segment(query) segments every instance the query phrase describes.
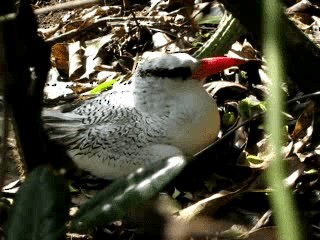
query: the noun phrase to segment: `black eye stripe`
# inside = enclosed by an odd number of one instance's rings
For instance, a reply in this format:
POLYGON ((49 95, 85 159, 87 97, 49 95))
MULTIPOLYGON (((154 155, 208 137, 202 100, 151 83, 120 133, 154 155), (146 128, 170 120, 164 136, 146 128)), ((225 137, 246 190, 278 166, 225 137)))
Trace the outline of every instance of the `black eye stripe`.
POLYGON ((184 80, 190 77, 191 77, 192 73, 190 67, 178 67, 173 69, 159 68, 143 70, 141 68, 138 74, 143 77, 152 76, 163 78, 181 78, 184 80))

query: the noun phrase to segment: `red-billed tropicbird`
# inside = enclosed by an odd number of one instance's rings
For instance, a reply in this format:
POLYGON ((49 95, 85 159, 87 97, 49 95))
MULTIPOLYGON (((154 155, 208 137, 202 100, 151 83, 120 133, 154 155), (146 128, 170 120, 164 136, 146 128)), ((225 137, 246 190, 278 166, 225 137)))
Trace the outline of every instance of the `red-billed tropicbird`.
POLYGON ((124 176, 140 167, 146 166, 168 157, 182 154, 193 155, 214 141, 218 134, 220 127, 220 119, 217 106, 213 98, 205 91, 200 80, 233 65, 223 59, 217 62, 215 58, 198 60, 185 53, 168 54, 158 53, 153 53, 137 67, 130 84, 123 85, 101 94, 96 98, 85 101, 82 105, 68 113, 64 113, 53 111, 45 111, 43 115, 46 123, 50 130, 49 134, 52 139, 56 139, 67 147, 68 152, 78 167, 100 178, 113 179, 124 176))

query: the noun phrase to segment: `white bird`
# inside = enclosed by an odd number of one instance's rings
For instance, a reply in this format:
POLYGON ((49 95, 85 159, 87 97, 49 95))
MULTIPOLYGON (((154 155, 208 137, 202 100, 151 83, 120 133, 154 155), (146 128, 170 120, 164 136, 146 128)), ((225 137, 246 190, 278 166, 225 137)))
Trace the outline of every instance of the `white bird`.
POLYGON ((113 179, 126 175, 140 167, 147 166, 162 159, 180 154, 193 155, 214 141, 218 134, 220 127, 220 119, 217 106, 213 98, 205 91, 200 80, 221 70, 215 66, 214 59, 198 60, 185 53, 169 54, 153 53, 137 67, 130 83, 106 92, 93 99, 85 101, 82 105, 70 112, 64 113, 53 111, 45 111, 43 115, 44 121, 48 127, 50 137, 65 145, 70 156, 79 168, 83 169, 100 178, 113 179))

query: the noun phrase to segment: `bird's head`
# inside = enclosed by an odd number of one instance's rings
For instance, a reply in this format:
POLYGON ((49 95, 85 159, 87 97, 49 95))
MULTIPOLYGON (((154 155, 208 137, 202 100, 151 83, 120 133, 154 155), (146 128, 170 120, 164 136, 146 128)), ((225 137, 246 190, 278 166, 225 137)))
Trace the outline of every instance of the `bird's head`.
MULTIPOLYGON (((153 52, 148 54, 144 61, 140 63, 135 73, 134 87, 135 91, 135 105, 143 111, 166 111, 166 106, 173 105, 183 96, 191 96, 188 98, 192 99, 197 92, 205 92, 200 81, 207 77, 217 73, 227 68, 235 65, 239 65, 238 59, 222 57, 214 58, 197 59, 185 53, 168 54, 156 52, 153 52)), ((245 60, 241 60, 243 64, 245 60)))
POLYGON ((181 80, 191 79, 200 80, 223 71, 223 70, 232 66, 238 66, 246 62, 245 60, 241 59, 226 57, 218 57, 204 58, 199 60, 193 57, 188 54, 184 53, 167 54, 158 52, 149 52, 145 58, 145 59, 140 65, 137 70, 137 75, 138 75, 144 78, 165 78, 181 80))
POLYGON ((198 68, 199 64, 198 60, 185 53, 168 54, 160 53, 153 53, 148 54, 144 61, 142 62, 137 70, 137 74, 145 78, 167 78, 172 79, 183 80, 191 78, 193 71, 198 68))

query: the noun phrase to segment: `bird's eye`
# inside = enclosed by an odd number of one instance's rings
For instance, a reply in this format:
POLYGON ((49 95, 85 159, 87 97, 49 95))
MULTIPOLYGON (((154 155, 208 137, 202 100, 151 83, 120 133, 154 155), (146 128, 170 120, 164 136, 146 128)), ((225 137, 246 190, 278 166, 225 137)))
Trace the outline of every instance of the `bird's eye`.
POLYGON ((140 76, 144 77, 145 76, 153 76, 163 78, 169 78, 174 79, 179 78, 184 80, 190 77, 191 77, 192 73, 190 67, 177 67, 172 69, 162 68, 156 68, 152 69, 140 70, 140 76))

